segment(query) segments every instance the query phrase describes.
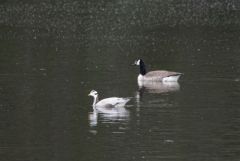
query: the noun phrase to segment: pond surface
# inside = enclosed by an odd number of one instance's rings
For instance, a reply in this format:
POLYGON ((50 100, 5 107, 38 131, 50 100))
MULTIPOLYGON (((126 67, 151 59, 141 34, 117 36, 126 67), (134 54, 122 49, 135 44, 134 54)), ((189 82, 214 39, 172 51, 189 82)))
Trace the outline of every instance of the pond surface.
POLYGON ((1 140, 0 151, 2 160, 9 161, 31 161, 35 160, 48 161, 95 161, 140 160, 153 161, 157 160, 188 161, 196 160, 221 161, 237 161, 240 157, 239 151, 240 147, 240 100, 240 33, 239 29, 219 28, 165 28, 146 30, 139 32, 106 35, 96 31, 85 35, 81 37, 75 33, 69 33, 65 31, 53 33, 37 29, 1 27, 0 54, 0 125, 1 140), (139 89, 137 82, 138 68, 130 65, 138 58, 142 58, 145 62, 148 70, 165 69, 184 73, 179 82, 174 84, 151 84, 139 89), (95 114, 92 109, 92 99, 86 95, 93 89, 97 90, 101 98, 116 96, 132 98, 126 107, 126 113, 118 115, 95 114))

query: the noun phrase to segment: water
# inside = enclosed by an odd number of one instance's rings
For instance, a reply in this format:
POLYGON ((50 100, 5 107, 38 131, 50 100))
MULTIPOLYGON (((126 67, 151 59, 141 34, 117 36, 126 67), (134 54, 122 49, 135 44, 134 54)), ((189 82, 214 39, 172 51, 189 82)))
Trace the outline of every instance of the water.
POLYGON ((56 161, 66 160, 79 161, 90 160, 94 161, 121 160, 171 160, 175 161, 184 160, 193 160, 236 161, 240 159, 239 146, 239 123, 240 69, 239 65, 240 57, 239 29, 230 28, 162 28, 140 31, 124 34, 103 34, 97 31, 79 37, 77 32, 53 32, 29 28, 1 27, 0 60, 0 135, 0 151, 2 160, 14 161, 18 160, 31 161, 35 160, 56 161), (148 69, 166 69, 185 73, 178 84, 163 85, 163 84, 152 85, 139 89, 137 82, 138 68, 130 66, 138 58, 142 58, 146 63, 148 69), (97 90, 102 98, 114 96, 133 97, 126 107, 126 113, 118 115, 95 114, 91 108, 92 98, 87 96, 91 89, 97 90))

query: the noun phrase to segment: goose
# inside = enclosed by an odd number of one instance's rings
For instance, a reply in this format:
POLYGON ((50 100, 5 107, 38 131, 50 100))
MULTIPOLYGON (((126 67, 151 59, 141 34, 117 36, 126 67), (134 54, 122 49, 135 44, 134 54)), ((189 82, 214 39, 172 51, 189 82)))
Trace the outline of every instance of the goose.
POLYGON ((145 66, 145 65, 142 59, 139 59, 135 61, 133 65, 141 66, 140 67, 140 74, 138 76, 138 82, 145 81, 151 81, 170 82, 177 82, 181 75, 183 75, 183 73, 176 72, 163 70, 159 70, 147 72, 145 66))
POLYGON ((125 108, 122 107, 124 107, 126 103, 130 101, 130 98, 126 98, 114 97, 106 98, 99 101, 98 96, 98 92, 92 89, 88 95, 88 96, 92 96, 94 99, 92 106, 93 106, 93 110, 96 111, 96 110, 103 113, 118 113, 125 112, 125 108))

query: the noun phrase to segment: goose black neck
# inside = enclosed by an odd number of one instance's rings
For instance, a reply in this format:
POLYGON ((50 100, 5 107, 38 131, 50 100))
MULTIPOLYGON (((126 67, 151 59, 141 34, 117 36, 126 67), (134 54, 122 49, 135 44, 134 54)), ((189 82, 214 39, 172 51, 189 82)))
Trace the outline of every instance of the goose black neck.
POLYGON ((141 75, 145 75, 146 74, 146 70, 145 65, 143 61, 141 61, 140 64, 140 73, 141 75))

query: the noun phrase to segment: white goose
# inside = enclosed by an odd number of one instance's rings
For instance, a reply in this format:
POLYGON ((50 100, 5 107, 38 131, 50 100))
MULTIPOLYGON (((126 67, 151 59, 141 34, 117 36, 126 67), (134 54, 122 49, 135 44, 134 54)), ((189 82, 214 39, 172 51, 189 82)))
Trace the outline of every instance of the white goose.
POLYGON ((138 82, 143 81, 152 81, 169 82, 177 82, 181 75, 183 75, 182 73, 170 71, 163 70, 159 70, 147 72, 145 66, 145 65, 142 59, 140 59, 135 61, 134 65, 140 66, 140 73, 138 77, 138 82))
POLYGON ((103 113, 121 113, 126 111, 125 108, 122 107, 129 101, 130 101, 130 98, 126 98, 112 97, 103 99, 99 101, 98 96, 98 95, 97 91, 93 90, 89 93, 88 97, 89 96, 92 96, 94 98, 93 105, 93 110, 96 110, 103 113))

